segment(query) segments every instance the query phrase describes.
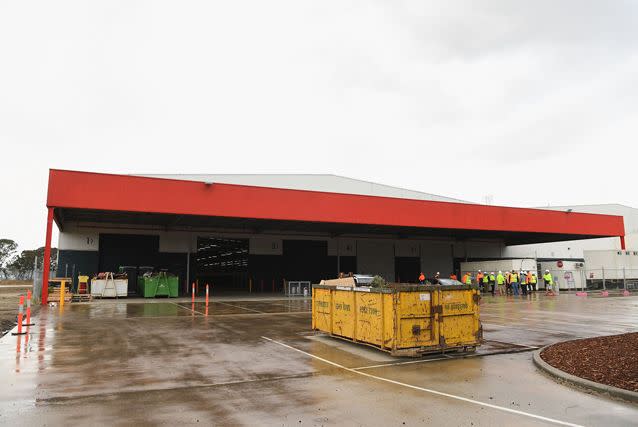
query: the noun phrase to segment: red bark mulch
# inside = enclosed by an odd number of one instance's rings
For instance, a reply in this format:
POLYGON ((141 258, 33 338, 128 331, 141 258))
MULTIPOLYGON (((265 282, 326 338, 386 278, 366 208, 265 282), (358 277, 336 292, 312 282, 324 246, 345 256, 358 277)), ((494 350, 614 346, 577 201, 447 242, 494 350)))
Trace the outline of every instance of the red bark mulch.
POLYGON ((540 356, 544 361, 552 366, 570 374, 596 382, 632 391, 638 392, 638 333, 629 333, 618 335, 578 340, 555 344, 543 351, 540 356))

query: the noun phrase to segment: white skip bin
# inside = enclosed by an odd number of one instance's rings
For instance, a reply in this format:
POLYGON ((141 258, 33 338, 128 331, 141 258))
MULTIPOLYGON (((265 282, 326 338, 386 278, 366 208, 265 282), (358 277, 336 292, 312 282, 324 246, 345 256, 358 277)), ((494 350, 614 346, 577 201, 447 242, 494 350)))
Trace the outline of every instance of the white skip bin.
POLYGON ((91 295, 94 297, 110 297, 114 298, 119 297, 126 297, 128 293, 128 279, 114 279, 110 276, 105 279, 93 279, 91 282, 91 295))

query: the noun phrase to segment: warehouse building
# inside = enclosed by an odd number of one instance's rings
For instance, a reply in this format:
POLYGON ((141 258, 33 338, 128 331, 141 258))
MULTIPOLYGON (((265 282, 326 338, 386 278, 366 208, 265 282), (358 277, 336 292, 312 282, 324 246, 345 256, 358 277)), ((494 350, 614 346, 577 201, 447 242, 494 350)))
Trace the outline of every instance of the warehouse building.
MULTIPOLYGON (((618 238, 597 238, 595 239, 556 242, 549 244, 545 243, 513 246, 505 248, 503 255, 507 258, 532 258, 549 261, 585 261, 585 251, 617 251, 623 249, 618 238)), ((620 204, 596 204, 592 205, 555 206, 542 208, 544 209, 560 211, 612 215, 623 217, 626 247, 631 249, 638 248, 638 209, 620 204)))
POLYGON ((280 292, 284 280, 303 280, 315 283, 343 272, 378 274, 391 281, 414 282, 421 270, 430 278, 438 271, 445 275, 458 269, 461 261, 476 258, 502 258, 506 247, 514 245, 614 237, 624 246, 624 224, 621 216, 479 205, 440 196, 331 175, 166 175, 133 176, 58 170, 50 170, 47 199, 48 213, 46 248, 50 248, 52 223, 59 228, 58 275, 115 271, 122 267, 139 272, 147 268, 169 271, 179 276, 181 293, 187 292, 188 284, 195 280, 213 283, 215 292, 280 292))

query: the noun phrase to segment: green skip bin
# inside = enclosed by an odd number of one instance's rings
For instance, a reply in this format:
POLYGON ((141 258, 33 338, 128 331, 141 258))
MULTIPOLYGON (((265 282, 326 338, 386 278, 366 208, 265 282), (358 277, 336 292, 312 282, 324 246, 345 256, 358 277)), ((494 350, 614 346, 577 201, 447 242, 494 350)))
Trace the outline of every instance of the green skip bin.
POLYGON ((140 294, 145 298, 162 297, 162 296, 169 297, 178 297, 178 291, 179 277, 162 272, 160 273, 147 276, 142 276, 138 278, 138 286, 140 294))

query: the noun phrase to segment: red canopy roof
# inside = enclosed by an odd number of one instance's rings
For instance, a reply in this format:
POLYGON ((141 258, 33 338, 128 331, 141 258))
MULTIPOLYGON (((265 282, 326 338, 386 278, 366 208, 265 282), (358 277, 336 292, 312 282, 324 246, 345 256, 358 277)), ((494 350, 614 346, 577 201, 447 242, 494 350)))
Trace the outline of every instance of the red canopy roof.
POLYGON ((623 217, 617 216, 556 211, 537 209, 503 207, 322 192, 200 182, 50 169, 47 203, 49 207, 58 208, 200 216, 346 224, 365 224, 382 226, 492 231, 499 232, 522 232, 593 237, 624 236, 623 217))

